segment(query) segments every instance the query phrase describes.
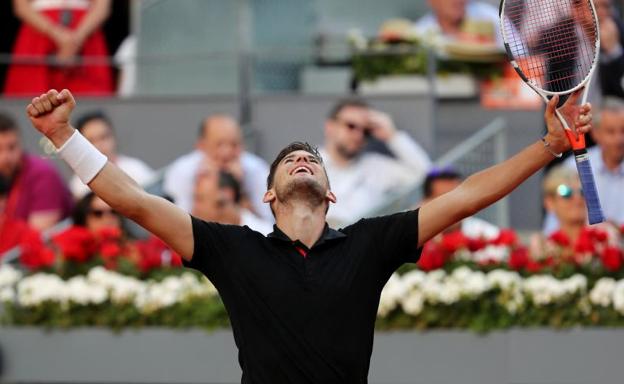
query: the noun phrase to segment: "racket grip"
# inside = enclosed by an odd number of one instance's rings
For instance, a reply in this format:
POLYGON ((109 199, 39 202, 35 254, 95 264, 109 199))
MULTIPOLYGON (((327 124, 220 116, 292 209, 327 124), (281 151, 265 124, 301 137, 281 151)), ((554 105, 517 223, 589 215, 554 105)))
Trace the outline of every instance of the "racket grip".
POLYGON ((595 183, 591 166, 586 149, 574 150, 575 160, 584 195, 588 213, 589 224, 595 224, 603 222, 604 218, 601 207, 595 183))

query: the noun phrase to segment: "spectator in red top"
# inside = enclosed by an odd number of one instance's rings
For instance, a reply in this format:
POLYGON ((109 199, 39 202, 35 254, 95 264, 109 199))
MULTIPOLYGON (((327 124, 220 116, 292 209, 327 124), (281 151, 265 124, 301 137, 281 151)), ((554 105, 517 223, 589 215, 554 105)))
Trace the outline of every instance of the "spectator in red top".
POLYGON ((50 88, 71 88, 74 92, 94 96, 106 96, 113 94, 113 78, 110 66, 105 63, 97 63, 81 62, 82 59, 107 60, 108 54, 105 38, 100 28, 110 13, 110 0, 13 0, 15 15, 23 22, 13 49, 13 63, 8 70, 5 87, 5 96, 36 96, 50 88))
POLYGON ((72 199, 69 191, 60 175, 51 163, 36 156, 25 153, 22 149, 18 125, 10 116, 0 112, 0 175, 9 181, 9 190, 4 210, 7 218, 24 220, 32 229, 41 230, 47 229, 69 215, 72 207, 72 199))

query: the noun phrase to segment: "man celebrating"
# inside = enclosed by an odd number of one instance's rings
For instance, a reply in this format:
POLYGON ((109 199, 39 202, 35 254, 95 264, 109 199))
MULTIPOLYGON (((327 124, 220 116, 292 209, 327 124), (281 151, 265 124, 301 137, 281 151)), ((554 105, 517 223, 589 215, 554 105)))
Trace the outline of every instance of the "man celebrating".
MULTIPOLYGON (((202 271, 218 289, 229 314, 243 372, 242 383, 366 383, 372 348, 374 326, 381 290, 393 271, 403 263, 418 261, 420 246, 438 232, 503 197, 554 157, 550 150, 562 152, 571 147, 555 114, 557 96, 549 103, 546 113, 548 149, 539 140, 507 161, 472 176, 455 189, 413 211, 364 220, 338 231, 328 228, 325 218, 329 206, 335 199, 318 153, 307 144, 294 143, 281 151, 271 166, 264 201, 270 205, 276 220, 274 231, 266 237, 246 227, 216 224, 198 220, 164 199, 148 194, 100 153, 68 124, 75 102, 70 92, 52 90, 32 100, 26 109, 32 124, 56 145, 59 154, 91 189, 117 211, 129 217, 161 238, 183 257, 186 265, 202 271)), ((589 132, 591 117, 590 105, 579 107, 573 105, 581 93, 577 92, 560 110, 580 132, 589 132)))

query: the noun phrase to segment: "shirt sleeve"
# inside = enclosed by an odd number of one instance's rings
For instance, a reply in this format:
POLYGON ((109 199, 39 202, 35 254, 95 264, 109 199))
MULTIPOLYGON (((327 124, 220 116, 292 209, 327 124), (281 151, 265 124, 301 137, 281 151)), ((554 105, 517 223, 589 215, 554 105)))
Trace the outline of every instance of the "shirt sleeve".
POLYGON ((194 245, 194 250, 192 258, 190 261, 183 260, 183 266, 195 269, 201 272, 209 278, 212 279, 221 271, 224 266, 223 262, 225 257, 229 253, 232 242, 228 240, 232 234, 228 233, 235 227, 211 222, 207 222, 191 216, 192 222, 194 245))
POLYGON ((366 231, 370 236, 373 246, 377 248, 377 254, 383 266, 393 271, 404 263, 415 263, 419 260, 422 249, 418 247, 418 224, 419 209, 385 216, 363 220, 366 224, 366 231))

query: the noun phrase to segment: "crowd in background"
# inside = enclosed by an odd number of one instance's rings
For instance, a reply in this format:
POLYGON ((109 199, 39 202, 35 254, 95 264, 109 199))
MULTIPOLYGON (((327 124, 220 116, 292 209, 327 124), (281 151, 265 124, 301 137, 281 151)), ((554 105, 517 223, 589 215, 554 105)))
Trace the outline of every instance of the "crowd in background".
MULTIPOLYGON (((424 202, 458 186, 464 176, 451 169, 435 169, 427 152, 405 132, 398 130, 390 116, 358 98, 340 100, 329 112, 322 128, 326 140, 318 144, 331 185, 339 201, 328 211, 328 222, 335 227, 344 226, 371 212, 369 208, 382 202, 391 193, 423 183, 424 202)), ((127 254, 139 264, 165 262, 172 263, 171 250, 123 219, 75 177, 67 183, 50 162, 22 149, 20 130, 13 116, 0 112, 0 255, 17 247, 27 248, 29 243, 54 227, 51 243, 63 235, 58 223, 71 222, 70 232, 81 228, 96 238, 109 237, 111 228, 129 244, 136 244, 127 254)), ((108 96, 115 92, 112 66, 106 62, 110 54, 101 29, 111 10, 110 0, 75 1, 13 0, 15 15, 23 22, 12 51, 23 58, 45 58, 45 62, 15 61, 8 69, 3 91, 6 96, 34 96, 50 88, 68 88, 77 94, 108 96), (92 58, 94 65, 80 65, 92 58)), ((198 218, 227 224, 246 225, 266 235, 272 231, 273 216, 268 205, 263 202, 269 166, 265 160, 245 150, 240 123, 224 113, 202 117, 194 147, 170 164, 162 178, 163 196, 198 218)), ((624 225, 624 207, 618 199, 624 188, 624 108, 610 106, 599 109, 592 136, 597 145, 589 151, 603 209, 608 222, 618 227, 624 225)), ((572 245, 581 235, 587 223, 586 210, 572 160, 568 160, 548 173, 544 181, 544 206, 547 212, 543 236, 566 236, 572 245)), ((499 41, 497 11, 488 4, 460 0, 430 0, 431 12, 414 23, 414 29, 434 31, 451 39, 473 39, 475 31, 492 41, 499 41)), ((610 0, 595 0, 602 38, 598 88, 604 96, 624 97, 624 26, 614 11, 610 0)), ((140 159, 117 152, 113 117, 93 110, 74 121, 73 125, 109 159, 143 186, 151 186, 160 179, 158 173, 140 159)), ((495 225, 470 217, 448 231, 461 231, 471 237, 495 237, 499 232, 495 225)))

